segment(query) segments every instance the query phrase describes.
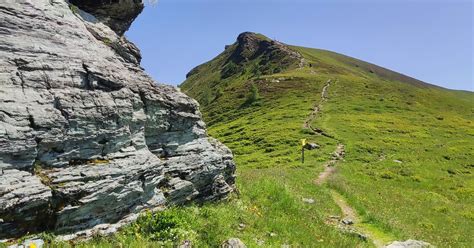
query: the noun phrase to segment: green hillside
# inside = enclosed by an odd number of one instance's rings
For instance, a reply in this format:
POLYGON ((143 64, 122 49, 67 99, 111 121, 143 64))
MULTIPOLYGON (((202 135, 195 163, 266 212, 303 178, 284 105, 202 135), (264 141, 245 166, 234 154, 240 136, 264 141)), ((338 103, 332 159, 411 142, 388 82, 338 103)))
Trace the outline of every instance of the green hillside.
MULTIPOLYGON (((444 89, 362 61, 329 51, 285 45, 271 40, 260 34, 244 33, 239 36, 237 41, 214 59, 191 70, 181 87, 183 91, 198 100, 211 135, 223 142, 233 150, 237 164, 237 192, 225 201, 195 206, 175 207, 156 214, 149 213, 110 237, 99 237, 83 243, 51 242, 47 247, 176 247, 187 240, 195 247, 218 247, 223 241, 233 237, 241 239, 248 247, 381 247, 393 241, 413 239, 426 241, 438 247, 472 247, 474 238, 474 93, 444 89), (305 150, 305 163, 301 161, 301 139, 319 145, 319 149, 305 150)), ((42 238, 49 242, 53 237, 43 234, 42 238)))
POLYGON ((229 218, 211 235, 239 237, 252 246, 258 238, 273 246, 284 244, 335 246, 371 246, 373 242, 366 242, 329 219, 331 215, 350 216, 356 219, 352 232, 366 234, 377 246, 393 240, 420 239, 440 247, 468 247, 473 244, 474 206, 474 93, 440 88, 366 62, 328 51, 286 45, 273 41, 259 34, 244 33, 221 54, 214 59, 192 70, 181 87, 183 91, 198 100, 211 134, 229 146, 234 152, 238 166, 238 184, 240 191, 238 199, 210 208, 229 218), (336 161, 320 185, 314 183, 329 161, 338 144, 345 147, 345 157, 336 161), (319 144, 322 148, 306 152, 306 162, 301 164, 301 138, 319 144), (253 205, 263 213, 254 217, 249 209, 235 210, 236 204, 253 205), (342 212, 339 200, 344 201, 355 216, 342 212), (234 227, 244 221, 248 228, 239 231, 234 227), (314 204, 305 203, 302 198, 313 198, 314 204))

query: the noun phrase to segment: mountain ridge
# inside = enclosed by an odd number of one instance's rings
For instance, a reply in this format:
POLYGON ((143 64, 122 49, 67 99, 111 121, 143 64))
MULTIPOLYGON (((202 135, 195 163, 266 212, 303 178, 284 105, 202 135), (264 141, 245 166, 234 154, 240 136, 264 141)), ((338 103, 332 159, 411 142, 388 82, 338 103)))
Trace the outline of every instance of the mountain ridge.
MULTIPOLYGON (((236 42, 230 45, 226 45, 224 51, 216 57, 207 62, 214 61, 217 57, 224 55, 229 52, 230 54, 226 62, 226 64, 229 60, 238 63, 246 59, 256 59, 251 57, 255 51, 257 52, 269 47, 267 44, 275 44, 280 45, 279 48, 283 50, 291 50, 295 53, 297 57, 301 57, 301 53, 296 50, 309 49, 314 49, 322 52, 329 53, 333 56, 338 57, 343 61, 350 64, 355 67, 361 67, 367 70, 368 72, 377 74, 381 77, 386 77, 400 81, 414 84, 422 86, 431 86, 451 90, 451 89, 426 82, 393 70, 363 60, 326 49, 322 49, 310 48, 288 44, 271 39, 259 33, 256 33, 247 31, 238 35, 236 42), (244 53, 249 51, 251 55, 240 55, 240 53, 244 53)), ((194 74, 203 65, 198 65, 189 71, 186 76, 187 79, 194 74)))
MULTIPOLYGON (((299 46, 290 45, 280 42, 272 40, 261 34, 249 32, 244 32, 238 36, 237 41, 231 45, 227 45, 225 50, 213 59, 192 69, 187 75, 186 79, 180 86, 184 92, 189 91, 193 84, 194 78, 192 77, 201 71, 200 75, 206 75, 208 81, 212 82, 212 88, 216 87, 221 88, 216 82, 225 82, 227 78, 246 74, 246 78, 249 79, 272 74, 288 70, 309 67, 316 73, 322 72, 323 73, 330 72, 334 74, 345 73, 354 73, 364 77, 371 76, 375 76, 384 80, 401 82, 421 87, 436 88, 444 90, 453 90, 436 85, 428 83, 392 70, 355 58, 328 50, 308 48, 299 46), (298 63, 285 56, 287 49, 296 55, 298 63), (249 53, 245 59, 241 55, 242 46, 247 49, 242 51, 249 53), (272 47, 267 44, 278 44, 265 52, 265 48, 272 47), (320 58, 310 55, 318 52, 320 58), (276 54, 281 56, 268 56, 268 54, 276 54), (329 60, 329 64, 319 59, 329 60), (282 55, 288 60, 281 60, 282 55), (211 67, 214 69, 205 71, 211 67), (256 53, 257 57, 253 57, 256 53)), ((198 99, 206 98, 210 99, 222 94, 209 89, 207 93, 196 91, 192 96, 198 99)), ((199 102, 205 105, 209 100, 199 102)))

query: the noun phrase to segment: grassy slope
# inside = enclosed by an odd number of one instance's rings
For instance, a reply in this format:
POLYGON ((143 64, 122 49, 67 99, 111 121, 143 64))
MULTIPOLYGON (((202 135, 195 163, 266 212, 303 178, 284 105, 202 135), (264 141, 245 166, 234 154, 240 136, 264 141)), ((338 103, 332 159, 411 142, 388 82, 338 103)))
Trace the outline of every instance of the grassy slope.
MULTIPOLYGON (((345 194, 368 220, 378 223, 387 230, 405 238, 417 238, 427 240, 444 247, 451 246, 467 247, 474 242, 472 227, 473 223, 474 201, 473 161, 474 155, 474 127, 473 120, 474 94, 465 92, 451 91, 434 87, 414 87, 408 84, 375 78, 361 79, 350 74, 338 77, 339 83, 334 86, 332 96, 325 109, 326 115, 320 120, 319 125, 337 135, 347 146, 348 153, 337 177, 332 180, 332 186, 345 194)), ((323 57, 327 52, 315 50, 309 52, 316 57, 323 57)))
MULTIPOLYGON (((369 227, 374 227, 386 237, 422 239, 440 247, 468 247, 473 243, 474 205, 473 155, 474 141, 473 93, 452 91, 430 86, 364 62, 327 51, 295 47, 312 66, 257 78, 252 75, 252 67, 235 76, 222 80, 220 71, 235 45, 213 60, 197 68, 182 86, 183 91, 200 101, 204 117, 209 126, 209 133, 233 149, 238 166, 238 194, 222 203, 171 209, 151 219, 144 218, 110 238, 97 238, 78 247, 154 247, 163 245, 171 247, 182 239, 190 239, 196 247, 215 247, 227 238, 238 237, 251 248, 263 243, 264 247, 279 247, 283 244, 289 244, 293 247, 371 247, 371 244, 325 224, 328 216, 342 214, 331 197, 331 190, 337 190, 355 208, 369 227), (337 142, 322 136, 318 136, 302 128, 304 121, 320 98, 320 93, 327 79, 335 81, 328 89, 329 100, 323 106, 322 113, 313 124, 331 134, 346 145, 346 161, 337 165, 338 173, 330 179, 329 187, 317 187, 313 181, 323 169, 324 162, 329 160, 337 142), (303 166, 300 161, 300 141, 303 137, 322 146, 320 150, 306 151, 306 162, 303 166), (257 86, 262 99, 250 106, 243 106, 252 83, 257 86), (301 198, 314 198, 315 204, 304 203, 301 198), (166 226, 161 232, 150 227, 166 226), (239 224, 245 224, 245 228, 239 228, 239 224)), ((51 247, 71 247, 69 243, 54 243, 51 247)))
MULTIPOLYGON (((208 69, 190 77, 183 85, 183 90, 199 100, 208 82, 214 82, 213 87, 206 90, 220 91, 221 96, 203 107, 204 117, 210 125, 210 134, 227 144, 235 153, 239 172, 239 186, 252 192, 254 183, 262 178, 273 178, 278 185, 304 184, 300 178, 294 176, 300 173, 307 175, 307 180, 302 188, 315 188, 310 181, 322 170, 321 165, 335 145, 332 141, 320 136, 314 136, 302 129, 302 123, 308 114, 314 102, 318 100, 323 83, 328 79, 338 80, 329 89, 329 100, 323 108, 323 115, 313 124, 334 135, 346 145, 346 159, 329 185, 344 195, 363 217, 365 221, 400 239, 412 238, 425 240, 442 247, 466 247, 473 243, 474 182, 473 173, 474 126, 473 121, 474 93, 448 90, 428 85, 421 82, 345 56, 322 50, 292 47, 300 52, 313 67, 290 71, 260 78, 268 80, 256 80, 244 75, 220 82, 218 69, 227 53, 205 65, 208 69), (300 165, 298 143, 300 138, 308 138, 324 145, 322 150, 311 152, 304 167, 300 165), (255 81, 263 98, 259 104, 246 108, 241 107, 251 83, 255 81), (287 79, 272 82, 271 78, 283 78, 287 79), (287 180, 275 178, 276 173, 287 180)), ((320 201, 314 212, 319 216, 328 216, 335 209, 326 193, 311 195, 320 201)), ((299 198, 298 189, 290 192, 299 198)))

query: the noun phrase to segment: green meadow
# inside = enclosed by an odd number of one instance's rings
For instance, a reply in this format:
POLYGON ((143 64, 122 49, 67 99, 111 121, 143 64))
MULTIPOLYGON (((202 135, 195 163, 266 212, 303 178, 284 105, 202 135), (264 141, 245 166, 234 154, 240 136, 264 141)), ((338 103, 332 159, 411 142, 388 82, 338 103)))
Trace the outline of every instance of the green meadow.
MULTIPOLYGON (((296 177, 293 173, 307 174, 307 187, 326 192, 314 196, 318 210, 313 214, 326 217, 334 211, 326 190, 311 184, 336 146, 336 141, 322 136, 315 135, 301 127, 314 105, 320 100, 320 94, 325 82, 330 79, 334 82, 328 88, 328 101, 323 105, 321 113, 312 124, 333 136, 346 147, 346 158, 336 166, 337 172, 329 180, 327 187, 343 195, 360 216, 367 227, 375 229, 374 233, 400 240, 421 239, 439 247, 468 247, 473 244, 474 180, 473 174, 474 164, 474 93, 449 90, 427 84, 358 60, 328 51, 298 47, 291 47, 301 53, 309 65, 302 69, 295 69, 272 75, 254 77, 244 74, 209 88, 204 87, 216 74, 201 72, 205 79, 192 75, 183 85, 184 91, 203 102, 211 102, 203 106, 204 117, 210 125, 210 134, 228 145, 235 152, 239 175, 239 186, 250 185, 271 175, 273 170, 282 171, 287 180, 277 179, 278 185, 302 184, 302 177, 296 177), (305 164, 300 163, 299 141, 302 137, 322 145, 319 151, 310 151, 305 164), (258 86, 261 99, 249 107, 241 107, 252 84, 258 86), (217 89, 218 94, 210 101, 203 98, 214 95, 208 89, 217 89), (247 173, 255 174, 259 170, 260 178, 247 178, 247 173), (195 91, 196 85, 204 86, 195 91)), ((222 58, 218 58, 202 66, 215 73, 222 58)), ((301 188, 293 193, 298 199, 301 188)), ((362 245, 355 240, 351 246, 362 245)))

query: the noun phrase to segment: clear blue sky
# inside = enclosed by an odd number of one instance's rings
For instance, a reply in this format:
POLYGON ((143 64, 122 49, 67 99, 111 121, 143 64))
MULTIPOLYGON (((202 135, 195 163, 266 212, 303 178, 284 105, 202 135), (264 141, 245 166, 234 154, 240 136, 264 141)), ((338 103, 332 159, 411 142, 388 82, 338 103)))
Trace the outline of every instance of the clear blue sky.
POLYGON ((427 82, 448 88, 474 91, 473 36, 473 0, 280 0, 159 0, 155 6, 148 5, 125 35, 141 49, 143 57, 142 65, 157 81, 176 85, 184 81, 186 73, 194 67, 211 59, 223 51, 225 45, 233 43, 239 33, 246 31, 258 32, 288 44, 331 50, 383 66, 427 82))

